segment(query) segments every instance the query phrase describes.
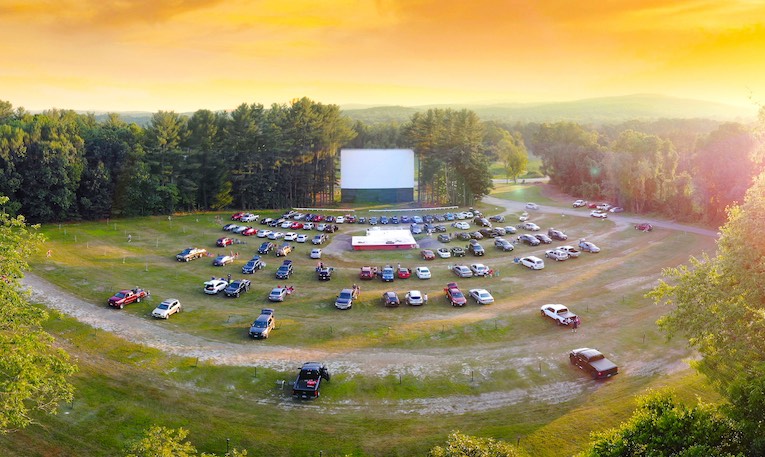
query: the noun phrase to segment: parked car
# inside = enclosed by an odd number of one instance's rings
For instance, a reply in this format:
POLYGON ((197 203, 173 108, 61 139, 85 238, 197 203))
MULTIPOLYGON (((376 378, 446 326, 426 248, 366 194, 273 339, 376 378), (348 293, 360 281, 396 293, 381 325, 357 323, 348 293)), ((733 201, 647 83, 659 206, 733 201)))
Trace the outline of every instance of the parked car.
POLYGON ((295 240, 298 243, 305 243, 307 240, 307 235, 303 234, 298 234, 295 240))
POLYGON ((432 250, 428 249, 425 249, 421 251, 421 257, 425 260, 434 260, 435 258, 435 254, 432 250))
POLYGON ((473 272, 470 269, 470 268, 464 265, 455 265, 453 266, 452 267, 452 271, 459 277, 464 278, 468 278, 473 276, 473 272))
POLYGON ((246 213, 242 212, 237 212, 233 214, 232 213, 231 220, 241 220, 242 216, 246 213))
POLYGON ((464 257, 465 255, 465 249, 461 247, 456 246, 452 248, 451 249, 451 253, 452 257, 464 257))
POLYGON ((252 274, 266 266, 265 262, 263 262, 259 256, 255 256, 247 262, 242 268, 242 274, 252 274))
POLYGON ((494 299, 492 295, 485 289, 470 289, 469 292, 470 297, 474 299, 478 305, 479 304, 484 305, 493 303, 494 299))
POLYGON ((544 317, 548 317, 553 320, 559 325, 571 325, 577 317, 577 315, 569 311, 567 307, 561 304, 546 304, 541 307, 541 315, 544 317))
POLYGON ((419 290, 412 290, 407 292, 405 296, 405 300, 408 305, 413 306, 420 306, 426 303, 427 299, 427 295, 423 295, 419 290))
POLYGON ((251 285, 250 281, 246 279, 239 279, 233 281, 228 285, 224 291, 225 295, 231 297, 239 297, 241 293, 243 293, 249 290, 251 285))
POLYGON ((258 254, 265 255, 271 252, 275 248, 275 244, 271 242, 263 242, 258 249, 258 254))
POLYGON ((365 280, 373 279, 375 275, 372 268, 368 266, 364 266, 360 268, 360 273, 359 275, 360 279, 365 280))
POLYGON ((419 266, 415 268, 415 274, 418 278, 419 279, 430 279, 431 277, 431 273, 428 267, 423 266, 419 266))
POLYGON ((320 245, 324 243, 329 239, 327 235, 323 233, 319 234, 316 234, 312 239, 312 244, 316 245, 320 245))
POLYGON ((188 262, 195 259, 207 256, 208 253, 206 249, 198 248, 188 247, 178 254, 176 256, 176 260, 179 261, 188 262))
POLYGON ((406 267, 398 267, 397 270, 397 277, 400 279, 406 279, 410 278, 411 274, 411 271, 406 267))
POLYGON ((232 238, 226 237, 222 237, 224 238, 219 238, 216 242, 216 246, 220 247, 224 247, 229 245, 234 244, 234 240, 232 238))
POLYGON ((223 231, 232 231, 236 229, 239 225, 231 223, 232 224, 227 224, 222 227, 223 231))
POLYGON ((347 288, 341 290, 336 299, 335 303, 335 307, 342 310, 351 309, 354 301, 358 296, 358 288, 347 288))
POLYGON ((557 249, 553 249, 545 251, 545 257, 553 259, 557 261, 563 261, 568 259, 569 258, 569 254, 565 251, 555 248, 557 249))
POLYGON ((279 257, 286 256, 291 253, 293 249, 291 244, 284 242, 276 251, 276 256, 279 257))
POLYGON ((247 236, 252 236, 256 234, 257 233, 257 229, 253 227, 247 227, 242 233, 242 235, 247 236))
POLYGON ((502 250, 503 251, 507 252, 512 251, 514 250, 514 246, 512 243, 505 239, 501 238, 496 238, 495 241, 495 247, 502 250))
POLYGON ((475 276, 488 276, 490 271, 490 268, 485 265, 481 263, 470 264, 470 269, 474 277, 475 276))
POLYGON ((553 228, 549 228, 548 231, 547 235, 552 239, 564 241, 568 239, 568 236, 563 232, 559 230, 553 228))
POLYGON ((437 238, 438 241, 443 243, 447 243, 451 242, 451 238, 448 234, 442 233, 438 235, 437 238))
POLYGON ((274 287, 270 292, 268 296, 268 300, 274 302, 283 302, 287 296, 289 292, 287 287, 274 287))
POLYGON ((612 213, 617 213, 624 212, 624 208, 620 207, 613 207, 608 210, 608 211, 612 213))
POLYGON ((284 260, 277 270, 275 274, 277 279, 288 279, 293 272, 293 266, 291 260, 284 260))
POLYGON ((229 255, 218 255, 213 261, 213 265, 216 266, 224 266, 233 262, 234 262, 235 258, 233 256, 229 255))
POLYGON ((592 217, 598 218, 603 219, 604 219, 608 217, 608 213, 604 211, 599 210, 595 210, 590 213, 591 218, 592 217))
POLYGON ((639 223, 634 226, 636 230, 645 231, 652 231, 653 228, 651 224, 646 222, 642 222, 644 223, 639 223))
POLYGON ((394 268, 391 266, 387 266, 383 267, 380 273, 380 277, 383 282, 390 282, 394 280, 395 276, 394 268))
POLYGON ((260 229, 262 230, 258 230, 256 234, 256 237, 261 238, 267 238, 272 232, 271 230, 265 229, 260 229))
POLYGON ((587 205, 587 202, 584 200, 579 199, 574 202, 572 206, 575 208, 578 208, 583 207, 587 205))
POLYGON ((536 256, 528 256, 520 259, 520 264, 529 268, 533 270, 540 270, 544 268, 544 261, 536 256))
POLYGON ((395 291, 388 291, 382 294, 382 298, 383 304, 387 307, 397 307, 401 304, 398 296, 395 291))
POLYGON ((506 234, 514 234, 517 232, 517 228, 513 226, 505 226, 507 227, 503 227, 506 232, 506 234))
POLYGON ((523 234, 519 235, 518 240, 523 243, 532 246, 537 246, 541 244, 540 240, 534 236, 530 234, 523 234))
POLYGON ((579 241, 579 248, 583 251, 585 252, 596 253, 600 252, 600 248, 598 246, 591 242, 590 242, 583 239, 579 241))
POLYGON ((532 222, 528 221, 527 221, 522 224, 520 228, 531 231, 539 231, 540 227, 536 224, 532 222))
POLYGON ((446 295, 447 299, 451 305, 456 307, 460 307, 464 306, 467 302, 466 298, 459 288, 455 282, 449 282, 444 290, 446 295))
POLYGON ((221 278, 222 279, 212 279, 204 283, 204 292, 209 295, 213 295, 217 294, 222 291, 228 286, 228 282, 221 278))
POLYGON ((448 248, 444 247, 440 248, 439 247, 436 251, 437 255, 441 258, 450 258, 451 256, 451 252, 448 248))
POLYGON ((502 223, 506 222, 504 216, 500 215, 496 215, 494 216, 490 216, 488 219, 493 222, 502 223))
POLYGON ((475 256, 483 256, 485 253, 483 246, 477 243, 472 244, 472 243, 468 245, 468 251, 474 255, 475 256))
POLYGON ((470 228, 470 224, 464 221, 458 221, 451 224, 456 228, 462 230, 469 230, 470 228))
POLYGON ((610 210, 610 209, 612 206, 610 204, 606 203, 601 203, 596 206, 596 210, 597 209, 604 212, 610 210))
POLYGON ((618 374, 618 366, 609 360, 599 351, 595 349, 585 348, 579 348, 571 351, 569 355, 571 364, 588 373, 595 379, 604 379, 618 374))
POLYGON ((156 318, 167 319, 173 314, 182 312, 182 307, 178 299, 166 299, 161 302, 152 312, 152 316, 156 318))
POLYGON ((566 245, 556 248, 565 252, 569 255, 569 258, 577 258, 580 256, 581 252, 574 247, 569 245, 566 245))
POLYGON ((248 331, 249 336, 255 339, 268 339, 271 331, 275 328, 274 310, 269 308, 261 309, 261 314, 257 317, 251 326, 249 332, 248 331))
POLYGON ((310 253, 310 258, 313 259, 320 259, 322 255, 322 250, 318 248, 314 248, 310 253))
POLYGON ((287 232, 284 236, 284 240, 287 241, 295 241, 297 238, 297 233, 293 232, 287 232))
POLYGON ((550 244, 552 243, 552 239, 548 236, 542 233, 538 233, 533 235, 542 243, 546 244, 550 244))

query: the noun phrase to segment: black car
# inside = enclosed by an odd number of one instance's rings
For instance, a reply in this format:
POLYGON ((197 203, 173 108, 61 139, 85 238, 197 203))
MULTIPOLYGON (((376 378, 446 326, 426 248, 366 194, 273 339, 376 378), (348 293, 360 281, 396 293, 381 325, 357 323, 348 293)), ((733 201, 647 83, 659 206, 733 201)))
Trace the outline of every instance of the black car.
POLYGON ((437 224, 436 226, 435 224, 435 231, 441 233, 445 232, 447 231, 447 227, 445 225, 441 224, 437 224))
POLYGON ((461 247, 452 247, 451 250, 452 257, 464 257, 465 255, 465 249, 461 247))
POLYGON ((471 239, 471 237, 470 233, 464 232, 460 232, 455 235, 459 240, 466 241, 471 239))
POLYGON ((274 250, 275 246, 275 244, 271 242, 263 242, 258 249, 258 254, 265 255, 269 253, 274 250))
POLYGON ((571 351, 569 355, 571 363, 589 374, 596 379, 603 379, 618 374, 618 366, 606 358, 602 353, 597 350, 589 348, 579 348, 571 351))
POLYGON ((468 245, 468 251, 472 253, 475 256, 482 256, 486 253, 484 249, 480 244, 476 243, 472 243, 468 245))
POLYGON ((449 235, 444 233, 442 233, 438 235, 437 240, 440 242, 444 243, 448 243, 452 240, 451 239, 449 235))
POLYGON ((327 281, 331 280, 331 276, 333 271, 333 268, 324 266, 321 266, 316 268, 317 276, 319 280, 323 281, 327 281))
POLYGON ((396 307, 400 305, 400 300, 396 293, 397 292, 389 291, 383 294, 382 299, 383 302, 386 307, 396 307))
POLYGON ((484 238, 483 234, 478 231, 474 231, 476 232, 472 232, 469 234, 472 239, 474 239, 479 240, 484 238))
POLYGON ((534 236, 541 242, 545 244, 550 244, 552 243, 552 239, 548 236, 544 234, 540 233, 534 234, 534 236))
POLYGON ((505 222, 505 220, 504 216, 500 215, 496 215, 488 218, 490 222, 497 222, 501 223, 505 222))
POLYGON ((249 290, 251 285, 250 281, 246 279, 239 279, 232 282, 224 289, 224 293, 228 296, 239 297, 241 293, 243 293, 249 290))
POLYGON ((399 224, 399 217, 397 216, 392 216, 390 219, 390 223, 395 224, 399 224))
POLYGON ((559 230, 553 228, 549 228, 551 229, 548 229, 548 234, 552 239, 564 241, 568 239, 568 236, 563 232, 559 230))
POLYGON ((506 252, 515 250, 514 249, 514 247, 512 243, 507 240, 498 238, 495 241, 495 247, 496 247, 501 250, 506 252))
POLYGON ((255 256, 245 264, 242 268, 242 273, 247 274, 252 274, 266 266, 265 262, 263 262, 259 256, 255 256))
POLYGON ((276 274, 276 279, 288 279, 293 272, 292 260, 285 260, 281 266, 277 269, 276 274))
POLYGON ((529 234, 521 234, 518 239, 521 243, 527 244, 531 246, 537 246, 541 244, 541 241, 534 236, 529 234))
POLYGON ((479 230, 479 233, 485 238, 492 238, 497 236, 493 229, 483 228, 479 230))
POLYGON ((364 216, 360 217, 359 217, 357 221, 358 224, 365 224, 367 222, 366 217, 362 217, 364 216))

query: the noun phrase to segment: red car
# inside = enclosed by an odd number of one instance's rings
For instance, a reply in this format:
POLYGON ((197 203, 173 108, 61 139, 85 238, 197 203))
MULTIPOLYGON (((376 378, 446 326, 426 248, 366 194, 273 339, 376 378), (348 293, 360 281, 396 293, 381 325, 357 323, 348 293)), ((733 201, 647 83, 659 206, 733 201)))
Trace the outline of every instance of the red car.
POLYGON ((245 213, 243 212, 236 212, 238 213, 234 213, 231 217, 231 220, 241 220, 245 213))
POLYGON ((455 282, 449 282, 444 289, 447 299, 452 306, 459 307, 463 307, 467 303, 467 299, 458 287, 455 282))
POLYGON ((435 253, 431 250, 427 249, 421 251, 421 255, 424 260, 434 260, 436 256, 435 257, 435 253))
POLYGON ((590 209, 596 209, 597 207, 597 203, 588 203, 587 206, 590 209))
POLYGON ((369 280, 373 279, 374 278, 374 274, 372 268, 368 266, 363 266, 365 267, 362 267, 359 275, 360 279, 369 280))
POLYGON ((230 245, 231 245, 235 242, 232 238, 224 237, 219 239, 216 242, 216 246, 220 247, 224 247, 230 245))
POLYGON ((641 223, 637 224, 634 226, 636 230, 645 231, 652 231, 652 226, 650 223, 644 222, 645 223, 641 223))
POLYGON ((312 220, 312 222, 321 222, 325 220, 324 216, 320 215, 315 215, 312 220))
POLYGON ((406 279, 410 278, 411 274, 411 272, 408 268, 404 267, 399 267, 397 271, 397 275, 399 279, 406 279))
POLYGON ((256 234, 257 233, 257 229, 253 227, 249 227, 243 231, 242 234, 242 235, 247 236, 251 236, 256 234))
POLYGON ((304 224, 301 222, 293 222, 291 226, 291 229, 295 230, 298 229, 302 229, 304 228, 304 224))

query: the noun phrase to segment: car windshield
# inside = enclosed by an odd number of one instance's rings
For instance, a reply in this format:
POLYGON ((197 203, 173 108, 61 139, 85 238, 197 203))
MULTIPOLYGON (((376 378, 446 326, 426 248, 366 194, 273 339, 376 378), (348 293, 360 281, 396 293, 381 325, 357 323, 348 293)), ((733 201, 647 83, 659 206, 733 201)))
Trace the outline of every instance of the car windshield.
POLYGON ((456 298, 460 298, 464 297, 464 296, 461 291, 454 289, 452 289, 451 294, 452 296, 456 298))
POLYGON ((266 328, 267 324, 265 321, 255 321, 253 325, 256 328, 266 328))
POLYGON ((348 292, 341 292, 339 296, 339 299, 343 300, 347 300, 351 298, 351 294, 348 292))
POLYGON ((165 310, 169 309, 169 305, 163 303, 158 306, 158 309, 165 310))
POLYGON ((118 292, 118 293, 114 295, 118 298, 125 298, 126 296, 126 294, 122 292, 118 292))

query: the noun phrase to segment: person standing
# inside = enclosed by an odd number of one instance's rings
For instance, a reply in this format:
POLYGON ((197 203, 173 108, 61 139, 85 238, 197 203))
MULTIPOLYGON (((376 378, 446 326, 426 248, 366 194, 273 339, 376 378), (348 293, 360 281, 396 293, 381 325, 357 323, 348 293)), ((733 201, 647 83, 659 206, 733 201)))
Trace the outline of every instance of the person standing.
POLYGON ((573 333, 577 333, 577 331, 580 321, 578 317, 578 316, 574 318, 572 324, 572 331, 573 333))

